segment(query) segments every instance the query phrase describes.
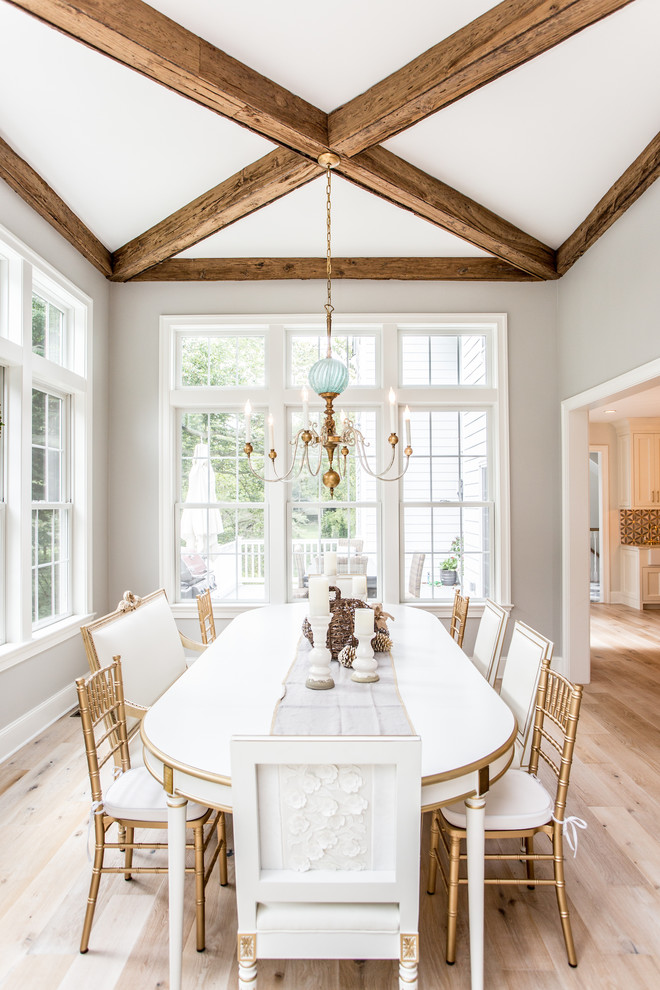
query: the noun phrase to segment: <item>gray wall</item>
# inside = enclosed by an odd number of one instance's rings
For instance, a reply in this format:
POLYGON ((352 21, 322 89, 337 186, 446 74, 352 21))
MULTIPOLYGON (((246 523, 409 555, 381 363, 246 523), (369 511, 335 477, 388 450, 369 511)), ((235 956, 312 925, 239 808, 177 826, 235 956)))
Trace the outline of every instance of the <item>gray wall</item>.
POLYGON ((558 335, 558 382, 560 399, 568 398, 660 357, 660 183, 656 182, 594 245, 559 282, 558 335))
MULTIPOLYGON (((556 371, 556 284, 345 282, 333 286, 333 302, 338 313, 428 312, 504 312, 508 313, 510 410, 512 571, 513 615, 537 627, 558 642, 560 629, 559 568, 560 541, 559 434, 556 371)), ((158 586, 158 343, 159 315, 168 314, 322 313, 324 290, 322 283, 289 281, 257 283, 113 284, 111 291, 112 327, 110 354, 110 406, 111 410, 109 529, 112 537, 109 564, 109 598, 115 603, 127 587, 142 593, 158 586)))
MULTIPOLYGON (((0 223, 93 299, 93 441, 94 457, 91 501, 94 517, 93 538, 92 607, 102 612, 107 605, 107 431, 108 363, 109 283, 86 261, 48 224, 25 204, 4 182, 0 182, 0 223)), ((69 640, 0 672, 0 730, 67 687, 71 687, 71 704, 74 700, 73 679, 88 670, 81 639, 79 633, 69 640)))

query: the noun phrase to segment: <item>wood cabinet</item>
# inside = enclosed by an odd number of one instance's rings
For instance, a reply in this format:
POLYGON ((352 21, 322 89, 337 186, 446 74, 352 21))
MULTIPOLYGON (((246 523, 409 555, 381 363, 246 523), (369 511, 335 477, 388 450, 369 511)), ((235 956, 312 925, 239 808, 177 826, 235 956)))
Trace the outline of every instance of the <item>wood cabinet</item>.
POLYGON ((643 548, 630 546, 621 546, 621 603, 637 609, 660 606, 660 547, 643 548))
POLYGON ((619 508, 660 508, 660 419, 633 419, 622 422, 617 428, 617 441, 619 492, 619 508))

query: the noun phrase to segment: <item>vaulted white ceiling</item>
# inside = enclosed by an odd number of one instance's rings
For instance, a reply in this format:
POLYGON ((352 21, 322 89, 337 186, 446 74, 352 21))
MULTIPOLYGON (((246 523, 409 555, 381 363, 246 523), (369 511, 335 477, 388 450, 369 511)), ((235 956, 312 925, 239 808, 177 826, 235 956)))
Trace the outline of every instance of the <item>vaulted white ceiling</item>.
MULTIPOLYGON (((626 7, 534 59, 386 141, 384 146, 556 249, 657 133, 660 116, 660 0, 635 0, 626 7)), ((34 168, 111 252, 275 147, 272 143, 44 25, 5 0, 0 0, 0 136, 34 168)), ((196 0, 156 0, 150 5, 324 111, 332 111, 497 4, 489 0, 336 0, 330 5, 311 4, 308 0, 254 0, 249 4, 196 0)), ((483 256, 483 252, 442 229, 336 177, 333 187, 333 254, 340 256, 483 256)), ((324 180, 316 180, 184 251, 187 257, 323 256, 325 252, 324 180)))

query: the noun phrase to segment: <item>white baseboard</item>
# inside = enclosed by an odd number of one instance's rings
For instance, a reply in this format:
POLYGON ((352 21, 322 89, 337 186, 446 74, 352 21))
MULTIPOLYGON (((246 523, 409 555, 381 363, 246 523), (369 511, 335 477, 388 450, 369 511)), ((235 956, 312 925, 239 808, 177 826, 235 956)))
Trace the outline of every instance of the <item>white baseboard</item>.
POLYGON ((60 717, 73 709, 76 704, 75 688, 71 685, 66 687, 21 717, 0 730, 0 764, 12 756, 15 752, 40 734, 60 717))

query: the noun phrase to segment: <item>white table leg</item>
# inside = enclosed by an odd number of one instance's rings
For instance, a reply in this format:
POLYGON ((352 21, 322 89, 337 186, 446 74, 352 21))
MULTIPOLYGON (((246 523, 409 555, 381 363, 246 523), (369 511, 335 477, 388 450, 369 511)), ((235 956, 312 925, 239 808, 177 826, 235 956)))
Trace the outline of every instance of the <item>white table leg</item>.
POLYGON ((469 926, 471 979, 471 990, 483 990, 484 972, 484 861, 485 844, 484 833, 485 809, 485 796, 476 796, 465 800, 466 812, 468 888, 469 926))
POLYGON ((168 871, 169 893, 169 928, 170 990, 181 990, 183 939, 186 821, 186 812, 187 800, 178 796, 167 794, 168 812, 168 871))

